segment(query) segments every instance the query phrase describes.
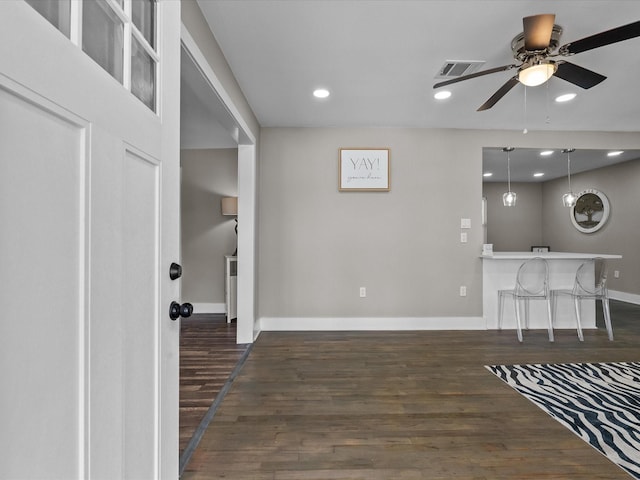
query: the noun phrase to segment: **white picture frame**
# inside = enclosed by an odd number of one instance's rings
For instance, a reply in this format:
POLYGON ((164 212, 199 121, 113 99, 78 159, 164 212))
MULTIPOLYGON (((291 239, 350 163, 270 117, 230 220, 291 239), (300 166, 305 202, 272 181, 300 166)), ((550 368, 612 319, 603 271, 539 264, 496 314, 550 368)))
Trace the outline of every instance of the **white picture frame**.
POLYGON ((340 148, 339 152, 338 183, 339 190, 344 192, 353 191, 380 192, 390 191, 390 148, 340 148))

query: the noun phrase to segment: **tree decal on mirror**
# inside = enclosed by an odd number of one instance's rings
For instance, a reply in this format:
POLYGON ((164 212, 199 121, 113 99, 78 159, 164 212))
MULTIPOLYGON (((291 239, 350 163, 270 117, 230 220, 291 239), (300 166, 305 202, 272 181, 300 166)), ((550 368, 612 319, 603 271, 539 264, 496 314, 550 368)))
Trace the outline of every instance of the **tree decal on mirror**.
POLYGON ((608 199, 603 193, 593 189, 589 189, 579 193, 576 203, 571 210, 571 219, 575 227, 580 231, 584 233, 592 233, 603 227, 608 218, 610 209, 608 199))

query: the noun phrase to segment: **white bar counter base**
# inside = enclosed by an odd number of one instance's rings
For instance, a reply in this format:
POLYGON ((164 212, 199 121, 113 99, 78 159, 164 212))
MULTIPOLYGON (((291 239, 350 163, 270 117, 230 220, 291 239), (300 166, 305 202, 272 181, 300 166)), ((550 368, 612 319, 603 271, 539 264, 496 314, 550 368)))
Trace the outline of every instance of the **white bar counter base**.
MULTIPOLYGON (((598 257, 606 259, 621 259, 621 255, 561 252, 495 252, 491 254, 481 255, 483 262, 483 315, 487 329, 497 329, 498 323, 498 290, 514 288, 517 271, 522 263, 535 257, 540 257, 547 260, 549 267, 549 279, 550 289, 573 289, 576 271, 581 264, 588 260, 598 257)), ((564 296, 557 299, 557 306, 554 318, 554 328, 561 329, 576 329, 576 322, 573 303, 570 297, 564 296)), ((530 305, 530 329, 547 329, 546 304, 541 300, 531 300, 530 305)), ((582 300, 581 316, 583 329, 596 328, 595 315, 595 300, 582 300)), ((504 304, 503 329, 516 329, 515 310, 513 302, 510 298, 506 298, 504 304)))

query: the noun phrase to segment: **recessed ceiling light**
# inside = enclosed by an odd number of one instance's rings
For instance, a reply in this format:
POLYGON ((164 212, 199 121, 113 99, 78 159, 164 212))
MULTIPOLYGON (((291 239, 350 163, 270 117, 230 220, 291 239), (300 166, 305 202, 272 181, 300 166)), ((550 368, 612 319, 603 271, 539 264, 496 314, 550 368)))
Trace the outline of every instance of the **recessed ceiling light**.
POLYGON ((542 172, 536 172, 532 175, 535 177, 540 177, 544 176, 544 173, 542 172))
POLYGON ((325 98, 329 97, 330 93, 327 89, 321 88, 314 90, 313 95, 317 98, 325 98))
POLYGON ((555 101, 560 103, 569 101, 574 99, 577 95, 576 93, 567 93, 569 94, 564 94, 559 96, 555 98, 555 101))
POLYGON ((483 177, 490 177, 494 174, 490 172, 485 172, 484 174, 483 172, 483 177))
POLYGON ((555 152, 552 150, 544 150, 546 151, 541 151, 540 154, 542 156, 548 156, 553 154, 555 152))
POLYGON ((451 92, 450 91, 442 90, 443 91, 439 91, 434 94, 434 98, 440 100, 446 99, 450 97, 451 96, 451 92))
POLYGON ((607 156, 611 157, 620 155, 624 152, 620 150, 617 151, 612 151, 607 153, 607 156))

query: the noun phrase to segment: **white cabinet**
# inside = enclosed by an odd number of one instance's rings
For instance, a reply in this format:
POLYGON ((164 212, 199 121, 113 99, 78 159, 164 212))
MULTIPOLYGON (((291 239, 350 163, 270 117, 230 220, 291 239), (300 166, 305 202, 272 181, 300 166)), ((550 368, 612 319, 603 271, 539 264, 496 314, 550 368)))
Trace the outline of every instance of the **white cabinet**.
POLYGON ((230 323, 232 319, 237 318, 237 256, 227 255, 225 258, 225 299, 226 305, 227 323, 230 323))

